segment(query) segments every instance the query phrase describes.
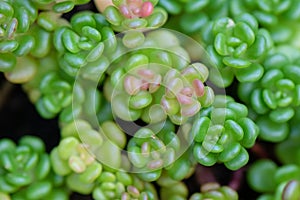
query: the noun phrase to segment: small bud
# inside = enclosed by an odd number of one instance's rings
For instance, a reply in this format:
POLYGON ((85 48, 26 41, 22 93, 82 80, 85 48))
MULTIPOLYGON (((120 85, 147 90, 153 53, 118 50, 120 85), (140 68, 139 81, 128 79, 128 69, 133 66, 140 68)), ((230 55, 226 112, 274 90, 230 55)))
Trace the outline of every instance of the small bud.
POLYGON ((134 8, 133 10, 132 8, 132 13, 135 15, 140 15, 141 8, 134 8))
POLYGON ((142 81, 139 79, 133 76, 126 76, 126 78, 124 80, 124 87, 126 91, 129 95, 134 95, 138 93, 139 92, 141 87, 142 87, 142 81))
POLYGON ((149 89, 149 85, 150 85, 148 82, 143 80, 141 85, 140 88, 141 90, 145 90, 145 91, 149 89))
POLYGON ((193 116, 197 113, 198 113, 201 107, 201 104, 197 101, 192 101, 192 103, 188 105, 183 105, 181 108, 181 114, 184 116, 189 117, 193 116))
POLYGON ((174 97, 174 94, 176 97, 179 92, 180 94, 180 92, 183 88, 184 87, 183 84, 182 80, 178 78, 174 78, 176 79, 171 79, 168 83, 167 81, 166 88, 166 95, 169 97, 174 97))
POLYGON ((155 74, 151 71, 153 70, 147 69, 140 69, 139 71, 138 69, 138 73, 137 71, 138 75, 140 75, 143 79, 147 80, 149 80, 153 79, 155 74))
POLYGON ((125 5, 121 5, 119 8, 120 11, 124 17, 129 18, 133 18, 133 16, 129 8, 125 5))
POLYGON ((179 93, 176 95, 176 96, 179 103, 182 104, 192 104, 193 100, 192 97, 179 93))
POLYGON ((199 81, 201 80, 196 79, 193 81, 193 85, 196 95, 199 97, 203 96, 205 91, 204 89, 204 85, 203 82, 199 81))
POLYGON ((132 186, 128 186, 127 189, 128 193, 132 196, 136 198, 139 197, 140 193, 138 189, 136 187, 132 186))
POLYGON ((162 76, 160 75, 156 75, 152 80, 149 86, 149 92, 152 93, 156 92, 159 88, 162 81, 162 76))
POLYGON ((141 152, 143 156, 148 157, 150 154, 151 147, 149 143, 150 142, 144 142, 141 147, 141 152))
POLYGON ((151 15, 153 11, 153 4, 150 2, 144 2, 141 8, 140 13, 140 17, 147 17, 151 15))
POLYGON ((121 200, 130 200, 131 199, 129 194, 124 192, 121 197, 121 200))
POLYGON ((179 112, 180 106, 177 100, 175 99, 177 98, 173 98, 169 99, 164 96, 163 96, 161 100, 161 104, 165 112, 169 115, 174 115, 179 112))
POLYGON ((77 152, 79 153, 80 157, 81 160, 87 165, 92 164, 90 163, 94 162, 95 158, 92 156, 93 155, 89 153, 87 149, 88 147, 88 145, 86 144, 81 144, 77 146, 77 152))
POLYGON ((172 79, 175 79, 178 73, 175 69, 172 69, 170 70, 165 74, 164 79, 165 80, 163 80, 165 84, 169 83, 172 79))
POLYGON ((163 160, 161 159, 156 159, 158 160, 153 160, 148 163, 147 167, 150 169, 157 169, 163 166, 163 160))
POLYGON ((186 87, 182 89, 180 93, 189 97, 192 97, 193 93, 193 92, 192 88, 188 87, 186 87))
POLYGON ((81 173, 85 171, 86 167, 85 163, 78 157, 76 156, 71 156, 69 160, 69 165, 72 170, 77 173, 81 173))

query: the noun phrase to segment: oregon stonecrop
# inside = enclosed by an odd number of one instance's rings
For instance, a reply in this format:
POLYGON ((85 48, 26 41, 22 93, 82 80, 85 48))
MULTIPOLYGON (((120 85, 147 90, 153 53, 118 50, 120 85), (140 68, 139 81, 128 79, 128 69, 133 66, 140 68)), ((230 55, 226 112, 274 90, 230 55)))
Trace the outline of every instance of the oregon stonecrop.
POLYGON ((195 143, 193 152, 196 160, 201 164, 207 166, 211 166, 218 162, 224 162, 226 167, 232 170, 237 170, 246 164, 249 160, 249 156, 245 148, 249 148, 253 146, 259 133, 259 130, 257 126, 248 116, 248 108, 242 104, 235 102, 230 96, 217 96, 214 104, 210 107, 202 111, 195 119, 192 125, 191 134, 193 135, 195 143))
POLYGON ((299 74, 298 72, 300 69, 297 58, 292 60, 283 53, 277 52, 268 55, 266 59, 262 62, 265 69, 265 72, 261 80, 255 83, 241 83, 239 86, 239 91, 238 93, 241 99, 249 104, 258 117, 256 120, 261 129, 260 137, 266 140, 273 141, 275 142, 284 140, 287 136, 289 132, 289 127, 288 122, 294 118, 296 111, 299 107, 300 103, 300 97, 299 74))
POLYGON ((118 0, 112 1, 114 5, 109 5, 104 9, 103 13, 107 20, 111 25, 114 30, 120 32, 128 30, 146 28, 158 28, 162 26, 166 21, 168 16, 167 12, 163 9, 155 6, 158 2, 158 0, 151 0, 147 1, 143 0, 118 0))
POLYGON ((68 199, 68 193, 65 188, 63 177, 55 173, 52 168, 49 156, 45 151, 45 145, 39 138, 32 136, 23 136, 17 146, 12 140, 6 139, 0 139, 0 154, 1 152, 0 161, 0 180, 1 184, 0 189, 0 197, 3 199, 41 199, 45 198, 52 199, 68 199))
POLYGON ((103 0, 93 3, 88 0, 2 0, 0 4, 0 70, 8 81, 21 85, 41 117, 48 119, 57 119, 60 127, 60 141, 49 153, 45 153, 45 146, 41 140, 32 136, 23 136, 17 144, 6 138, 0 140, 0 199, 8 200, 47 199, 68 199, 72 192, 88 195, 97 200, 111 199, 132 200, 183 199, 199 200, 208 198, 226 200, 238 199, 238 195, 233 186, 222 186, 214 181, 200 184, 200 192, 192 194, 182 180, 203 179, 195 174, 199 166, 208 168, 221 163, 233 173, 245 166, 249 160, 248 148, 252 148, 257 143, 256 139, 276 143, 275 153, 278 163, 265 159, 254 162, 247 172, 248 183, 253 190, 264 194, 259 199, 299 199, 300 175, 299 161, 294 154, 299 155, 300 58, 299 35, 300 3, 296 0, 216 0, 159 0, 103 0), (89 10, 77 5, 88 4, 89 10), (197 48, 199 42, 203 47, 197 48))

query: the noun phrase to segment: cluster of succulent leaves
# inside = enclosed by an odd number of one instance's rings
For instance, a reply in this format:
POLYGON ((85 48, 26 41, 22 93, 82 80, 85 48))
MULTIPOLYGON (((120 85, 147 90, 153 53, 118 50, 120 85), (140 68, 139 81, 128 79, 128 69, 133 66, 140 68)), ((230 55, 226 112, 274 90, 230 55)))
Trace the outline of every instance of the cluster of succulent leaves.
POLYGON ((178 200, 187 200, 185 199, 194 200, 214 199, 231 200, 236 200, 238 199, 238 195, 236 191, 227 186, 221 186, 217 183, 213 182, 209 182, 205 184, 201 185, 200 191, 193 194, 189 196, 189 194, 188 190, 186 186, 183 182, 175 180, 166 174, 163 174, 157 182, 160 187, 160 194, 161 200, 166 200, 168 199, 173 200, 177 199, 178 200))
POLYGON ((129 48, 132 52, 136 46, 141 45, 141 50, 134 51, 134 54, 126 55, 122 60, 122 56, 115 65, 115 69, 108 69, 109 78, 104 84, 104 93, 107 99, 112 105, 113 113, 118 117, 126 121, 133 121, 140 119, 147 123, 157 123, 162 121, 169 117, 174 124, 180 125, 186 122, 189 118, 193 116, 203 107, 207 107, 212 104, 214 97, 214 93, 211 87, 204 84, 208 77, 208 70, 206 66, 200 63, 196 63, 190 64, 188 54, 180 45, 180 43, 174 35, 164 30, 160 30, 149 33, 145 37, 142 33, 136 32, 127 33, 122 40, 121 44, 129 48), (135 35, 133 43, 127 37, 129 34, 135 35), (151 50, 155 46, 164 50, 157 49, 151 50), (142 49, 147 47, 147 50, 142 49))
POLYGON ((236 102, 229 96, 220 96, 216 96, 215 101, 212 106, 199 113, 194 122, 192 128, 191 133, 194 137, 195 143, 193 153, 196 160, 201 164, 207 166, 211 166, 218 162, 224 162, 226 167, 232 170, 237 170, 246 164, 249 160, 249 156, 245 148, 249 148, 253 146, 259 133, 259 130, 257 126, 248 116, 248 110, 246 106, 236 102))
POLYGON ((267 159, 263 159, 255 162, 251 167, 248 172, 248 176, 247 176, 250 187, 254 190, 261 193, 266 193, 257 198, 261 200, 273 199, 277 200, 281 199, 285 200, 290 199, 299 199, 300 195, 299 193, 300 185, 300 170, 299 165, 295 164, 286 164, 281 166, 277 166, 277 165, 274 161, 267 159))
POLYGON ((299 144, 300 140, 299 133, 299 111, 295 112, 296 117, 289 123, 289 134, 285 140, 276 144, 274 149, 275 155, 279 162, 279 164, 268 158, 261 159, 257 161, 251 166, 247 173, 248 182, 251 188, 259 193, 263 193, 258 199, 262 200, 281 199, 299 199, 300 173, 300 164, 298 156, 299 154, 299 144))
POLYGON ((299 41, 300 2, 296 0, 148 0, 113 0, 109 6, 99 12, 81 11, 74 14, 68 22, 62 14, 72 11, 75 5, 87 4, 90 0, 2 0, 0 4, 0 70, 10 82, 20 84, 42 117, 48 119, 58 117, 61 130, 61 141, 48 155, 42 141, 35 137, 25 136, 17 144, 7 139, 0 140, 0 199, 67 199, 71 191, 91 196, 96 200, 113 199, 188 199, 192 200, 211 199, 238 199, 237 193, 228 187, 210 183, 201 186, 200 192, 190 195, 182 180, 192 175, 196 165, 212 166, 221 162, 230 170, 237 170, 248 163, 249 155, 246 149, 252 147, 258 139, 276 143, 275 153, 282 166, 270 160, 259 160, 250 167, 247 176, 250 187, 261 194, 260 200, 283 199, 299 199, 300 183, 300 162, 295 155, 299 155, 300 85, 300 60, 299 41), (186 34, 205 47, 206 53, 194 52, 193 47, 184 44, 175 32, 165 29, 157 29, 164 26, 186 34), (134 127, 129 138, 115 120, 133 124, 137 121, 148 125, 141 128, 134 127), (233 97, 215 92, 237 84, 237 91, 229 91, 233 97), (153 180, 159 185, 161 191, 157 195, 153 180))
POLYGON ((49 155, 45 151, 45 145, 39 138, 32 136, 23 136, 19 141, 18 146, 11 139, 4 139, 0 140, 0 183, 0 197, 5 200, 14 199, 26 200, 33 199, 63 199, 61 200, 68 199, 69 191, 66 189, 63 177, 54 172, 51 163, 49 155))
POLYGON ((17 83, 24 83, 33 77, 37 66, 35 62, 35 58, 41 58, 47 55, 51 48, 51 35, 49 32, 53 31, 60 24, 62 24, 66 21, 61 17, 62 13, 69 12, 76 5, 88 3, 90 1, 88 0, 61 1, 57 2, 53 0, 30 0, 26 1, 12 0, 4 0, 6 1, 1 1, 0 8, 1 17, 0 24, 1 59, 0 57, 1 65, 1 72, 7 72, 6 75, 10 81, 17 83))
POLYGON ((235 19, 225 17, 217 19, 212 22, 207 23, 203 29, 201 37, 207 46, 207 50, 210 57, 217 67, 217 69, 221 74, 223 79, 223 83, 211 73, 211 80, 217 85, 223 84, 226 87, 232 83, 235 76, 239 82, 254 82, 260 79, 264 71, 262 67, 258 62, 268 51, 272 46, 272 40, 268 32, 262 28, 258 28, 257 20, 251 14, 243 13, 235 19))
POLYGON ((265 140, 275 142, 279 142, 283 140, 288 136, 290 131, 289 124, 296 116, 296 111, 299 107, 300 103, 299 88, 300 90, 299 83, 299 58, 298 54, 295 58, 288 57, 285 52, 276 51, 270 52, 267 57, 263 60, 262 64, 265 70, 263 77, 258 81, 254 83, 242 83, 239 85, 238 94, 240 98, 248 104, 251 109, 253 109, 258 116, 256 119, 257 124, 260 128, 260 137, 265 140))
POLYGON ((129 161, 122 157, 120 149, 124 148, 126 144, 126 138, 124 134, 113 121, 106 121, 100 125, 102 129, 96 130, 87 122, 83 120, 77 120, 79 121, 63 124, 61 131, 62 139, 57 147, 51 151, 50 157, 54 172, 65 178, 66 186, 71 190, 83 194, 91 194, 95 200, 114 199, 158 199, 154 186, 149 182, 143 181, 134 174, 126 172, 130 167, 129 161))
MULTIPOLYGON (((103 14, 111 25, 114 31, 120 32, 128 30, 146 28, 158 28, 165 24, 167 20, 168 14, 165 10, 159 7, 155 7, 159 0, 151 0, 147 1, 141 0, 134 1, 120 0, 113 0, 113 5, 108 6, 103 12, 103 14), (144 9, 143 3, 145 6, 148 2, 152 8, 152 10, 143 13, 143 7, 144 9), (140 12, 136 12, 137 9, 140 12)), ((150 9, 145 9, 148 10, 150 9)))

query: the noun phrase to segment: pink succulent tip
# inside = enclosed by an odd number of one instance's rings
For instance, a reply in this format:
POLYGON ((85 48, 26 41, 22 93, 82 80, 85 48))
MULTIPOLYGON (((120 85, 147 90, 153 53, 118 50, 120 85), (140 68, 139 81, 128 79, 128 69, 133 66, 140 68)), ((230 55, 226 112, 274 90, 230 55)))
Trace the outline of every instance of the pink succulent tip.
POLYGON ((193 84, 194 89, 197 96, 200 97, 204 95, 204 86, 203 82, 197 79, 195 79, 192 84, 193 84))
POLYGON ((153 11, 154 8, 152 3, 150 2, 144 2, 142 5, 140 12, 140 17, 147 17, 151 15, 153 11))

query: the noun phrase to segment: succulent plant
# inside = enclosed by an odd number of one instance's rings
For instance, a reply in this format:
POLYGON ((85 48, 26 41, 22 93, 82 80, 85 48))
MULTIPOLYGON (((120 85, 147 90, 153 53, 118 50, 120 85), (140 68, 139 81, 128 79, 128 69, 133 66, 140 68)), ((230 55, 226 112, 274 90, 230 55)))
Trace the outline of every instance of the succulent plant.
MULTIPOLYGON (((5 106, 11 85, 2 79, 21 86, 23 90, 42 118, 56 122, 60 129, 54 137, 59 137, 57 144, 48 155, 41 139, 28 135, 18 139, 11 135, 18 143, 0 136, 0 199, 7 200, 47 199, 60 200, 77 198, 69 195, 74 192, 97 200, 114 199, 127 200, 188 199, 192 200, 211 199, 231 200, 257 197, 261 200, 295 200, 300 198, 299 124, 300 116, 300 71, 299 14, 300 4, 298 0, 158 0, 38 0, 1 0, 0 5, 0 73, 0 111, 21 106, 14 100, 10 102, 12 106, 5 106), (226 174, 226 180, 209 177, 221 175, 213 172, 220 170, 226 174), (243 183, 245 170, 250 189, 243 183), (205 169, 203 174, 198 173, 200 168, 205 169), (250 194, 244 195, 245 188, 250 194)), ((18 130, 19 123, 13 123, 18 130)))
POLYGON ((244 13, 234 19, 227 17, 219 18, 213 21, 207 23, 201 32, 204 44, 207 46, 207 51, 212 61, 216 66, 216 68, 211 74, 211 80, 217 85, 221 87, 228 87, 233 81, 235 76, 239 82, 254 82, 260 79, 264 73, 263 67, 259 64, 261 59, 263 59, 267 52, 274 45, 268 31, 258 27, 258 23, 255 17, 247 13, 244 13), (219 71, 223 80, 223 83, 218 76, 213 76, 219 71))
POLYGON ((191 134, 193 135, 195 143, 194 146, 194 157, 201 165, 210 166, 218 162, 224 162, 226 167, 232 170, 236 170, 242 167, 248 162, 249 158, 246 148, 249 148, 253 146, 259 133, 259 130, 257 126, 248 116, 248 110, 246 106, 236 102, 228 96, 216 96, 216 99, 212 107, 206 109, 196 117, 192 124, 191 134))
POLYGON ((254 190, 264 193, 270 193, 262 195, 259 199, 273 199, 277 200, 282 199, 286 200, 289 199, 295 199, 299 198, 299 186, 300 182, 299 181, 300 169, 298 165, 293 164, 289 164, 278 167, 273 161, 264 159, 266 160, 259 160, 254 163, 249 169, 247 178, 250 185, 254 190))
POLYGON ((111 4, 107 6, 102 8, 101 2, 99 7, 103 9, 103 13, 107 20, 111 25, 114 30, 120 32, 130 30, 145 28, 158 28, 162 26, 166 21, 168 17, 167 12, 163 9, 155 6, 159 2, 156 0, 125 0, 117 1, 113 0, 111 4))
POLYGON ((299 91, 299 79, 296 71, 300 69, 297 63, 297 60, 293 61, 288 58, 284 53, 269 53, 263 64, 265 72, 260 81, 253 83, 241 83, 239 87, 239 93, 240 98, 247 102, 258 116, 257 120, 257 124, 260 128, 261 131, 260 136, 262 139, 275 142, 284 140, 287 136, 289 131, 289 127, 288 122, 293 118, 298 107, 300 98, 298 97, 299 91))
POLYGON ((21 137, 17 146, 12 140, 6 139, 0 139, 0 154, 1 152, 0 161, 0 186, 0 195, 2 199, 25 199, 23 200, 32 199, 41 199, 45 198, 52 199, 68 199, 68 192, 63 189, 64 185, 64 181, 62 177, 54 173, 51 165, 49 156, 45 151, 45 144, 38 138, 30 135, 21 137))

